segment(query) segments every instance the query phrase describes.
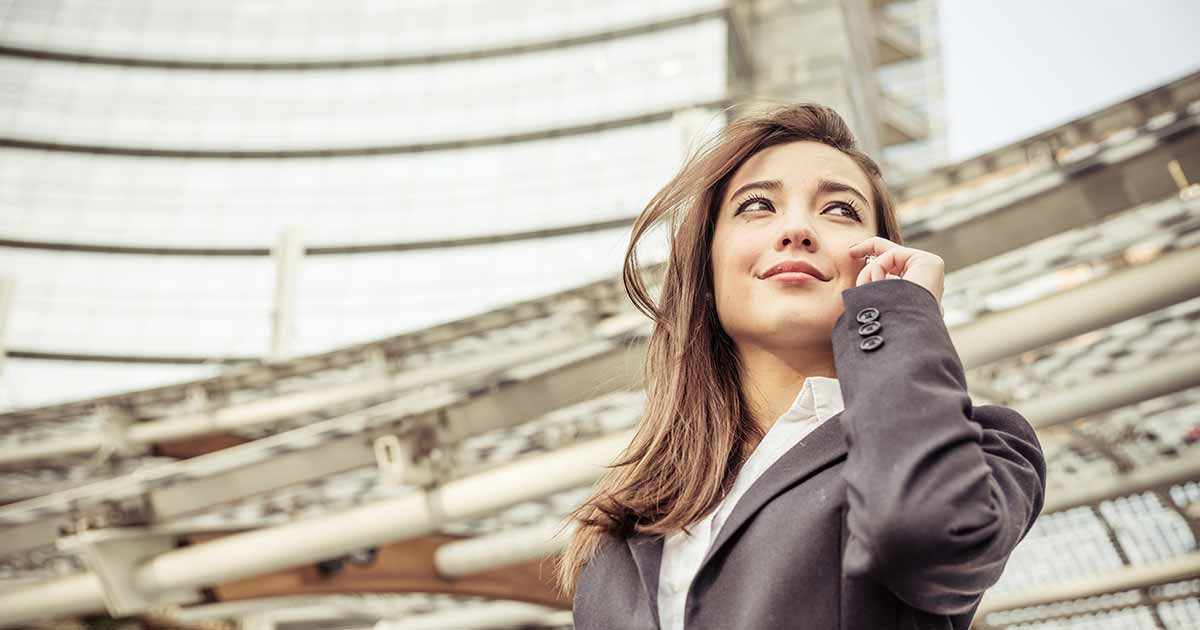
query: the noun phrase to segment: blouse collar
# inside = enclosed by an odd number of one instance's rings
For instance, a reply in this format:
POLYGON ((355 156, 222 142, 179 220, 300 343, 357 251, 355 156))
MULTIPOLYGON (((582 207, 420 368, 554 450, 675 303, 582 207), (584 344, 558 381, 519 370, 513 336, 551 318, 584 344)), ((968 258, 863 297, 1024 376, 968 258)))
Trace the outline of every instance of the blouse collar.
POLYGON ((804 384, 789 409, 781 416, 780 421, 798 421, 816 419, 823 422, 844 409, 844 403, 839 381, 835 378, 819 376, 810 376, 805 378, 804 384))

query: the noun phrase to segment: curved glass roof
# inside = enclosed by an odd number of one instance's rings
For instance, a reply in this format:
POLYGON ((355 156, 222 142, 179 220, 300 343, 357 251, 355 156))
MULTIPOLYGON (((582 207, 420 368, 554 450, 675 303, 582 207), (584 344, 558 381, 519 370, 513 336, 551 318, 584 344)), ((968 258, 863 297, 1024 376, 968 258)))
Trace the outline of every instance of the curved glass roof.
MULTIPOLYGON (((8 404, 19 408, 204 375, 219 368, 194 361, 259 358, 269 350, 276 270, 269 253, 286 229, 296 225, 307 248, 377 246, 403 251, 307 255, 299 265, 291 351, 310 353, 411 330, 617 274, 628 227, 591 228, 583 233, 488 244, 489 237, 585 226, 621 225, 635 215, 677 167, 690 129, 673 112, 722 101, 726 88, 726 24, 721 2, 686 0, 592 4, 522 0, 516 3, 442 2, 398 9, 367 3, 336 8, 306 2, 281 10, 253 2, 158 5, 0 2, 0 239, 0 266, 16 280, 6 331, 8 404), (125 247, 192 250, 188 256, 69 250, 77 246, 101 250, 125 247), (468 238, 485 242, 467 247, 410 249, 415 244, 468 238), (174 364, 99 362, 123 357, 182 362, 174 364)), ((701 114, 723 121, 719 108, 701 114)))
POLYGON ((499 3, 488 0, 421 0, 398 3, 370 0, 328 3, 317 0, 301 0, 282 4, 260 0, 221 0, 199 3, 134 3, 111 0, 81 3, 64 0, 0 0, 0 41, 7 46, 134 59, 242 61, 348 60, 490 49, 591 34, 687 15, 723 5, 716 0, 616 0, 599 4, 580 0, 515 0, 499 3))
POLYGON ((465 140, 600 122, 711 101, 725 96, 724 19, 718 17, 636 36, 551 50, 429 65, 292 71, 220 71, 75 63, 0 56, 0 137, 60 144, 147 150, 273 151, 376 147, 465 140))
MULTIPOLYGON (((16 272, 17 284, 8 325, 9 349, 64 353, 210 357, 257 357, 266 353, 271 335, 271 315, 275 279, 274 262, 270 257, 171 257, 0 249, 0 268, 16 272)), ((297 352, 313 352, 426 326, 619 274, 629 230, 625 227, 586 234, 454 249, 304 257, 298 272, 295 342, 297 352)))
POLYGON ((0 149, 0 234, 10 239, 173 247, 269 247, 286 225, 299 223, 309 228, 310 245, 397 242, 484 235, 581 224, 636 215, 678 165, 682 146, 677 126, 665 121, 563 137, 466 149, 390 155, 289 159, 202 159, 114 156, 52 151, 0 149))

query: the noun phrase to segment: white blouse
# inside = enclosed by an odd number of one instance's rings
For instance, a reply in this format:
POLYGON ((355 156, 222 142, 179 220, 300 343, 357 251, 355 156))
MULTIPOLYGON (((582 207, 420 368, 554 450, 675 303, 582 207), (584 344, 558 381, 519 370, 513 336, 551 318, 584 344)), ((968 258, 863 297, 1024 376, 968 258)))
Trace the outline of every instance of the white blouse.
POLYGON ((679 531, 666 536, 664 546, 657 599, 661 629, 666 630, 683 630, 683 616, 688 588, 711 544, 742 495, 782 455, 825 421, 844 409, 839 380, 827 377, 811 376, 805 378, 804 385, 791 406, 771 427, 740 469, 731 490, 707 516, 689 527, 691 536, 679 531))

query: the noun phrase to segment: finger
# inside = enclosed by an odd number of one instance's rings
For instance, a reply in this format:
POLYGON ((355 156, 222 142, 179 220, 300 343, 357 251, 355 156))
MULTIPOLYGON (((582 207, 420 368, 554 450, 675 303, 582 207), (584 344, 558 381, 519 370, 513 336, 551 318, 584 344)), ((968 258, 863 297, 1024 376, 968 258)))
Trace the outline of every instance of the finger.
POLYGON ((866 282, 872 282, 878 280, 880 276, 880 271, 882 267, 881 262, 881 256, 870 255, 872 256, 866 260, 863 271, 866 277, 866 282))
POLYGON ((880 266, 886 271, 901 273, 908 264, 909 260, 915 251, 901 246, 892 246, 894 247, 880 253, 869 254, 865 254, 872 257, 866 261, 868 264, 872 262, 880 266))
POLYGON ((873 236, 852 245, 849 250, 852 257, 862 257, 869 254, 879 255, 895 247, 901 246, 883 237, 873 236))
POLYGON ((877 256, 874 256, 869 260, 868 267, 870 271, 869 275, 872 281, 876 281, 885 277, 892 267, 894 258, 889 251, 877 256))
POLYGON ((871 277, 872 281, 877 281, 883 277, 886 271, 887 260, 885 259, 886 253, 885 254, 874 258, 871 263, 871 277))
POLYGON ((906 272, 919 251, 911 248, 898 246, 889 250, 878 258, 885 272, 895 274, 902 277, 906 272))
POLYGON ((855 286, 860 286, 864 284, 870 280, 871 265, 869 264, 861 269, 856 279, 855 286))

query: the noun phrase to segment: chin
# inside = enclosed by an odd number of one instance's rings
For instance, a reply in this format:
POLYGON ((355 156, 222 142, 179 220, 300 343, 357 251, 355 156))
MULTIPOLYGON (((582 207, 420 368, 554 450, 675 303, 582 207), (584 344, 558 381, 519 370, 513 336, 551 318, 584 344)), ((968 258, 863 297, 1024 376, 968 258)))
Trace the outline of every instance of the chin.
POLYGON ((761 329, 763 336, 782 342, 805 341, 818 338, 827 340, 832 331, 836 317, 830 317, 828 312, 793 312, 782 313, 768 324, 764 323, 761 329))

